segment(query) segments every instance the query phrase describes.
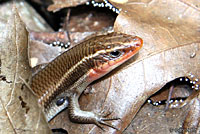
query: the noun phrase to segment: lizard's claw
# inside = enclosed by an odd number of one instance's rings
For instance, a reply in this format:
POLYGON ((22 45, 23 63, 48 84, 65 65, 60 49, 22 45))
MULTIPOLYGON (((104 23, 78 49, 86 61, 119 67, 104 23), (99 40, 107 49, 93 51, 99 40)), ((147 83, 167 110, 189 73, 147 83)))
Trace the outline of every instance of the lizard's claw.
POLYGON ((110 111, 106 113, 104 112, 101 114, 100 115, 96 114, 97 116, 96 121, 93 123, 103 130, 105 129, 99 124, 105 125, 114 129, 119 130, 119 129, 112 125, 107 123, 107 122, 104 121, 120 120, 121 119, 117 117, 113 117, 107 118, 107 116, 108 116, 113 112, 110 111))

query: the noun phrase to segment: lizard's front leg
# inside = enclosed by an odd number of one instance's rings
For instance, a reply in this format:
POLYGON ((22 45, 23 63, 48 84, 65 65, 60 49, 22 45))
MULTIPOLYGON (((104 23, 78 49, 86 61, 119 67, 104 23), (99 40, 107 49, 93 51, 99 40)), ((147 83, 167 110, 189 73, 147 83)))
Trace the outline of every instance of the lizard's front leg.
POLYGON ((112 125, 105 122, 106 121, 112 120, 116 120, 121 119, 116 117, 112 118, 112 117, 110 118, 106 118, 110 113, 105 114, 101 113, 95 113, 91 111, 85 111, 81 110, 78 102, 79 95, 73 94, 75 95, 70 96, 69 99, 69 117, 71 121, 79 123, 94 124, 101 128, 103 130, 105 129, 101 126, 102 125, 100 124, 105 125, 118 130, 117 128, 112 125))

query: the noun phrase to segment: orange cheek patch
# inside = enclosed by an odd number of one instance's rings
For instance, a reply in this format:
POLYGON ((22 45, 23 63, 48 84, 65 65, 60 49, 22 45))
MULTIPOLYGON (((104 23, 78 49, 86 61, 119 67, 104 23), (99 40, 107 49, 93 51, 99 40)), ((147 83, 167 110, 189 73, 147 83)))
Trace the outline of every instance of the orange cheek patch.
POLYGON ((90 69, 89 74, 87 80, 87 82, 91 82, 98 78, 99 76, 99 75, 94 69, 90 69))
POLYGON ((106 68, 109 68, 109 65, 106 65, 108 66, 104 66, 102 69, 102 67, 97 69, 90 69, 89 74, 87 80, 87 82, 92 82, 98 79, 104 75, 108 72, 110 71, 106 71, 106 68))
POLYGON ((89 73, 87 78, 87 82, 91 83, 92 82, 98 79, 108 73, 113 69, 119 65, 123 63, 129 59, 138 52, 139 48, 137 49, 133 50, 135 51, 125 52, 127 54, 125 54, 119 58, 115 60, 111 60, 106 62, 106 63, 99 65, 99 67, 95 68, 89 70, 89 73))

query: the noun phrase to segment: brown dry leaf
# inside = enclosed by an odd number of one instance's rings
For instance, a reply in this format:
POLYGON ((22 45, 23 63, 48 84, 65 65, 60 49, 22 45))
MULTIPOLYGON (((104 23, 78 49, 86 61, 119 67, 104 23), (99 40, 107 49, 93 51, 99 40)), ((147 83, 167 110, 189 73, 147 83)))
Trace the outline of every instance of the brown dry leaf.
POLYGON ((42 42, 35 40, 31 40, 29 41, 30 47, 30 54, 29 52, 30 56, 30 66, 33 67, 37 66, 37 65, 49 63, 51 61, 61 53, 61 51, 60 47, 52 47, 42 42))
POLYGON ((74 7, 85 3, 90 0, 53 0, 54 4, 53 4, 48 7, 48 11, 54 11, 55 12, 63 8, 70 7, 74 7))
MULTIPOLYGON (((15 3, 15 4, 18 9, 18 11, 22 20, 26 25, 27 29, 30 30, 44 32, 44 31, 48 32, 53 31, 52 29, 45 21, 26 1, 22 0, 16 0, 15 3)), ((10 15, 12 14, 12 10, 8 10, 8 9, 12 9, 13 3, 13 1, 7 1, 0 4, 0 20, 7 20, 10 15)))
MULTIPOLYGON (((188 2, 184 1, 175 1, 171 0, 163 1, 153 0, 155 1, 141 1, 143 2, 132 1, 120 6, 124 10, 118 17, 115 23, 115 31, 122 31, 129 34, 135 34, 143 38, 144 42, 144 46, 142 51, 140 51, 139 61, 143 62, 143 70, 139 71, 145 78, 143 82, 147 91, 142 96, 154 93, 160 89, 164 84, 175 78, 188 75, 186 73, 192 72, 198 79, 199 75, 199 53, 200 55, 199 48, 200 37, 199 28, 200 28, 199 23, 200 13, 197 7, 192 1, 188 2), (193 58, 191 56, 195 54, 197 55, 193 58), (154 79, 151 77, 155 77, 154 79)), ((155 121, 159 124, 166 124, 162 127, 157 127, 156 123, 153 128, 148 121, 141 130, 146 129, 156 130, 162 133, 169 133, 170 127, 172 122, 164 123, 160 121, 155 121)), ((180 128, 182 121, 179 125, 170 128, 180 128)), ((144 110, 146 114, 151 111, 144 110)), ((179 113, 183 112, 185 110, 180 110, 179 113)), ((183 116, 182 120, 186 119, 183 116)), ((144 133, 145 131, 141 132, 144 133)))
POLYGON ((187 115, 187 114, 189 110, 189 105, 185 106, 184 108, 178 109, 170 109, 167 111, 164 110, 164 107, 166 106, 162 106, 156 107, 149 104, 145 104, 140 110, 137 114, 132 122, 123 134, 132 134, 130 133, 137 134, 149 134, 153 133, 158 134, 169 134, 173 133, 174 134, 178 134, 176 131, 182 127, 183 125, 183 121, 187 115))
MULTIPOLYGON (((80 11, 77 9, 78 12, 84 12, 82 13, 77 14, 79 15, 71 15, 70 18, 70 23, 68 24, 69 30, 69 31, 74 32, 90 32, 106 30, 112 27, 113 27, 114 22, 116 18, 117 14, 112 13, 102 12, 103 11, 104 11, 102 7, 101 11, 90 10, 92 9, 90 7, 87 11, 87 7, 85 7, 86 12, 83 9, 80 11)), ((72 14, 73 14, 73 10, 72 9, 72 14)))
POLYGON ((199 11, 190 0, 190 2, 169 0, 155 0, 151 1, 145 0, 143 1, 129 1, 121 5, 114 3, 117 7, 122 8, 122 10, 115 23, 115 31, 117 31, 142 37, 144 41, 144 46, 137 56, 137 60, 133 59, 128 62, 127 64, 122 66, 106 77, 105 77, 91 86, 93 94, 86 95, 82 95, 80 99, 81 108, 87 110, 100 111, 104 109, 109 109, 113 110, 112 116, 120 117, 123 121, 114 121, 111 123, 121 129, 117 131, 111 128, 107 128, 105 133, 94 125, 83 125, 71 123, 68 118, 67 109, 50 122, 55 125, 53 127, 65 128, 70 134, 77 133, 87 133, 91 134, 102 133, 110 134, 113 133, 117 134, 123 132, 131 122, 140 108, 149 96, 161 89, 166 83, 179 77, 186 76, 190 72, 199 78, 200 74, 199 70, 200 66, 200 50, 199 52, 200 44, 200 31, 199 33, 200 15, 199 11), (63 120, 63 123, 58 121, 63 120))
POLYGON ((4 30, 0 35, 1 65, 1 76, 5 77, 0 82, 0 115, 1 119, 0 126, 0 133, 3 134, 12 134, 10 133, 21 134, 33 133, 42 134, 47 134, 51 133, 51 132, 41 109, 38 105, 37 99, 33 94, 24 84, 23 80, 27 81, 31 76, 31 70, 28 63, 28 33, 23 22, 21 20, 15 6, 13 7, 12 13, 8 20, 7 24, 4 30))
POLYGON ((200 118, 200 100, 199 102, 200 94, 199 97, 195 99, 194 100, 191 104, 190 107, 189 111, 186 115, 185 121, 184 122, 183 127, 186 131, 187 133, 187 129, 190 130, 192 131, 190 132, 195 132, 199 134, 200 132, 200 122, 199 124, 200 118))
MULTIPOLYGON (((140 110, 132 121, 131 123, 124 133, 124 134, 137 133, 135 134, 156 133, 163 134, 176 133, 180 132, 180 134, 183 129, 187 130, 184 126, 185 122, 184 121, 191 115, 188 113, 192 113, 192 121, 190 117, 190 123, 192 123, 192 125, 187 125, 188 131, 193 132, 197 130, 199 114, 200 110, 199 103, 198 105, 199 101, 200 100, 196 99, 193 100, 197 103, 193 103, 193 101, 188 105, 179 109, 180 108, 175 109, 171 109, 165 110, 166 105, 154 106, 150 104, 146 103, 140 110)), ((186 88, 190 88, 190 86, 186 85, 177 85, 173 93, 177 91, 178 90, 183 91, 179 94, 182 94, 185 90, 187 91, 191 91, 191 88, 190 90, 186 90, 186 88)), ((163 100, 163 99, 164 98, 160 99, 163 100)))

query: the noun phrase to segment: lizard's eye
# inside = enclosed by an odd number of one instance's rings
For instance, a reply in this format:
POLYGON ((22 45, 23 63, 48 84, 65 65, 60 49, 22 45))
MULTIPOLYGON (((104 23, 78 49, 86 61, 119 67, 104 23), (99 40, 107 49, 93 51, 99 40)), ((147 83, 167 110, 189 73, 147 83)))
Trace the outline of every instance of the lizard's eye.
POLYGON ((117 50, 110 52, 110 56, 114 58, 116 58, 120 56, 121 54, 121 52, 117 50))

